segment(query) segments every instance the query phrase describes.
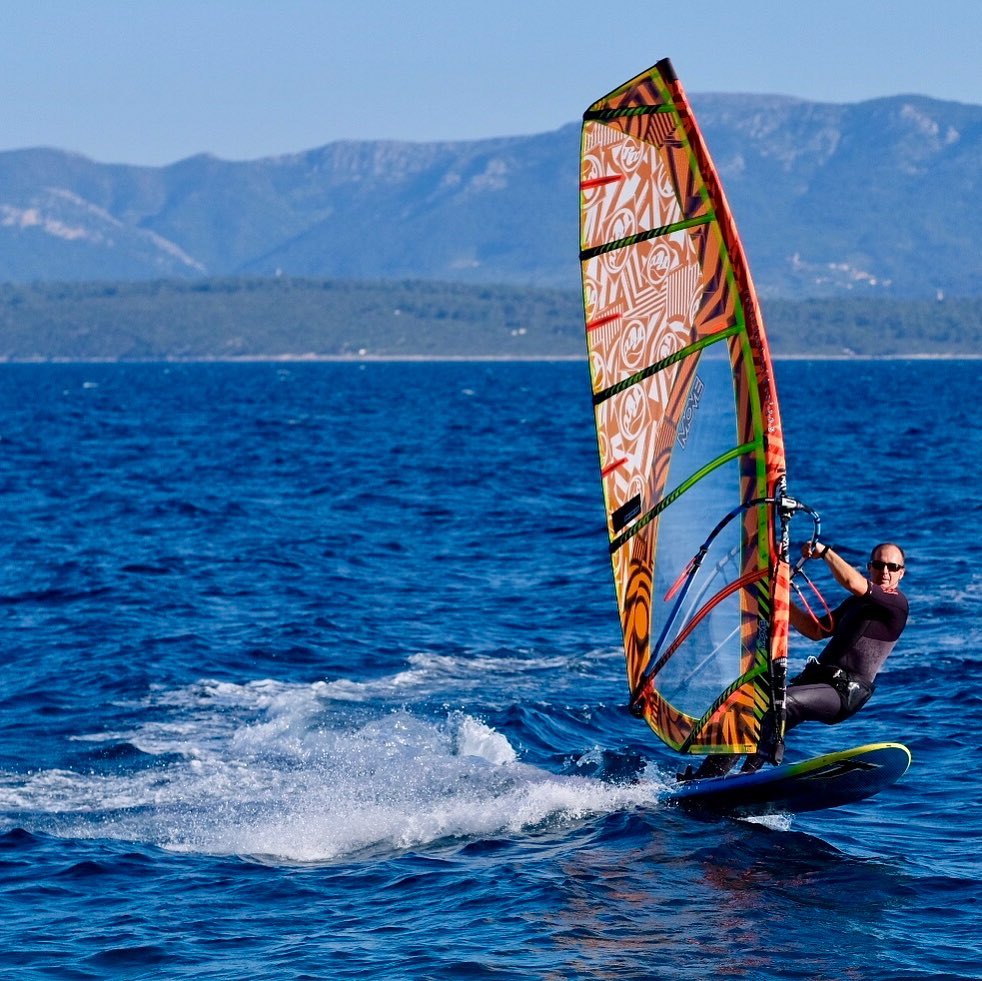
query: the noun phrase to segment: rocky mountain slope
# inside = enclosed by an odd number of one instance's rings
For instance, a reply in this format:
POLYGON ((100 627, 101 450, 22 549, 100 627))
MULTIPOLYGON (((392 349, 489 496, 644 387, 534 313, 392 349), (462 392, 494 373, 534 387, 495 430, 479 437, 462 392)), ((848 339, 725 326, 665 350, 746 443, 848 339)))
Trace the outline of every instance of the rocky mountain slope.
MULTIPOLYGON (((553 132, 534 136, 445 143, 339 142, 297 154, 236 163, 199 155, 161 168, 106 164, 52 148, 0 152, 0 282, 125 280, 270 275, 364 279, 430 279, 461 283, 576 288, 578 122, 553 132)), ((792 298, 858 295, 895 297, 982 294, 982 254, 975 241, 982 214, 982 108, 906 95, 843 106, 752 95, 699 95, 692 99, 734 210, 761 296, 792 298)))

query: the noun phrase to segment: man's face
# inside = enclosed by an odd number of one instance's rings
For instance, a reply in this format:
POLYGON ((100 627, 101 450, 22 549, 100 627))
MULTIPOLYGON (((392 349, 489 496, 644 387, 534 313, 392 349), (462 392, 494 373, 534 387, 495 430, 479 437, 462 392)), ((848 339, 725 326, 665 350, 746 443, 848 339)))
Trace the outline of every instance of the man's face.
POLYGON ((899 549, 891 544, 876 549, 869 563, 868 568, 871 581, 875 584, 888 589, 896 589, 904 574, 904 559, 899 549))

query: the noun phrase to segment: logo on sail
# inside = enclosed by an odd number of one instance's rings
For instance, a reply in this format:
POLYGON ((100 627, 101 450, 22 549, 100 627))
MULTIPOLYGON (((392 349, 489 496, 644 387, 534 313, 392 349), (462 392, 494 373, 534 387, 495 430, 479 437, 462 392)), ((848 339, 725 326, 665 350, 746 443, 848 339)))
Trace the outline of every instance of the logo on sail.
POLYGON ((680 447, 684 449, 687 445, 690 429, 704 389, 704 384, 697 374, 687 397, 685 406, 677 427, 677 441, 680 447))

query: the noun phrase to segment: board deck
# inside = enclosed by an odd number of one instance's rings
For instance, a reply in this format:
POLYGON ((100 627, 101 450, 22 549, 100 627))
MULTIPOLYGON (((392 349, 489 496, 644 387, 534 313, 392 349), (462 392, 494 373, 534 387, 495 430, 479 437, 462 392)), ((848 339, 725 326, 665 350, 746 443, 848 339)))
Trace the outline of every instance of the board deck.
POLYGON ((892 784, 906 772, 911 761, 910 751, 900 743, 875 743, 745 774, 738 773, 682 783, 669 797, 669 801, 683 807, 701 809, 738 817, 783 813, 795 813, 835 807, 873 796, 892 784))

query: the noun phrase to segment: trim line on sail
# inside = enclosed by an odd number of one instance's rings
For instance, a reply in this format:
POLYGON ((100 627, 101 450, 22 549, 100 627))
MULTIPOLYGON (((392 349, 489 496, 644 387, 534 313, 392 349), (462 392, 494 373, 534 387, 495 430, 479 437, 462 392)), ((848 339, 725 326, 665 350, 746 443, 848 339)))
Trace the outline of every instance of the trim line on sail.
POLYGON ((703 338, 683 348, 605 389, 594 393, 593 402, 595 406, 656 374, 660 371, 709 346, 739 333, 745 329, 743 322, 737 322, 728 328, 703 338))

